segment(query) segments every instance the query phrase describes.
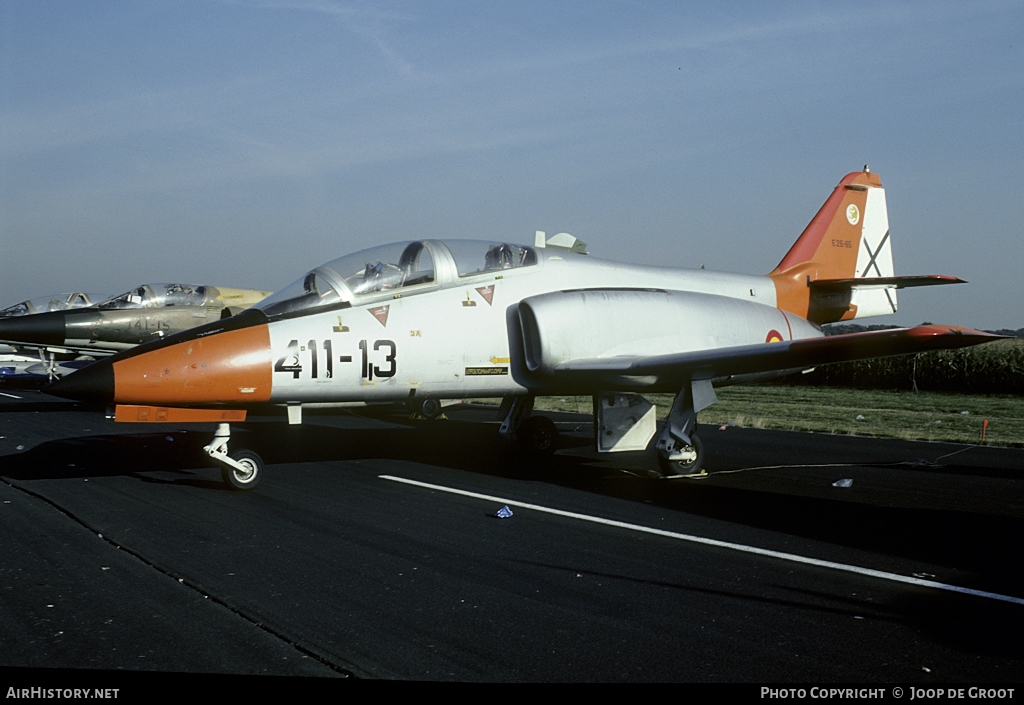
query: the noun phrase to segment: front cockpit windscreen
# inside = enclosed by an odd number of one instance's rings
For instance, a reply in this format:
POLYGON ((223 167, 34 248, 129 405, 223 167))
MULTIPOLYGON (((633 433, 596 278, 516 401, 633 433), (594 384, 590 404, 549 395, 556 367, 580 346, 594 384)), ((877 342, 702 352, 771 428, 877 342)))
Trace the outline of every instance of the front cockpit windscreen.
POLYGON ((35 313, 31 306, 31 301, 24 301, 6 308, 0 311, 0 317, 9 317, 27 315, 35 313))
POLYGON ((149 284, 140 286, 98 304, 97 308, 108 310, 143 308, 155 308, 177 306, 202 306, 205 302, 206 294, 204 286, 200 286, 177 284, 149 284))
POLYGON ((354 298, 392 292, 434 282, 435 278, 433 259, 424 242, 416 241, 379 246, 341 257, 316 268, 300 279, 259 303, 255 306, 269 316, 275 316, 348 302, 354 298))

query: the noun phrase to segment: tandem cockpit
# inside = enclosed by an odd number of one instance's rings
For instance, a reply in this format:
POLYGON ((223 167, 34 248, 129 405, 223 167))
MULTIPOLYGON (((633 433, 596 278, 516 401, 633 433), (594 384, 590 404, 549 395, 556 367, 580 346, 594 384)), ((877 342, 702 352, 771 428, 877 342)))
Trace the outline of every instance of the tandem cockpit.
POLYGON ((287 317, 304 314, 316 309, 338 308, 390 298, 405 296, 455 285, 465 278, 536 265, 539 259, 534 247, 498 242, 459 240, 448 241, 420 240, 379 246, 338 258, 316 268, 255 306, 270 318, 287 317))
POLYGON ((97 304, 97 308, 105 310, 113 310, 143 308, 158 308, 174 306, 199 306, 207 303, 206 287, 186 284, 170 283, 154 283, 141 285, 97 304))

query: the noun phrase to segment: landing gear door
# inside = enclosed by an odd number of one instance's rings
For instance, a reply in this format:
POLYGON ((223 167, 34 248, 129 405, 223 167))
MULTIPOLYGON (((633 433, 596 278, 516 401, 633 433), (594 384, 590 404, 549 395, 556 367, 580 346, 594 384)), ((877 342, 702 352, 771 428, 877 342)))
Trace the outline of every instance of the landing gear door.
POLYGON ((646 449, 656 430, 656 407, 638 394, 624 393, 611 393, 594 396, 595 437, 598 452, 616 452, 642 450, 646 449))

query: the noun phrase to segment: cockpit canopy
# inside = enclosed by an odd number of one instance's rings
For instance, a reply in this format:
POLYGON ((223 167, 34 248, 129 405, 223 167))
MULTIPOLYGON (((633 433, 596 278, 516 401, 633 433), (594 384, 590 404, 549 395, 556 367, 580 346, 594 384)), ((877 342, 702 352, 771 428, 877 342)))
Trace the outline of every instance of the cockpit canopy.
POLYGON ((272 295, 255 306, 271 317, 328 306, 350 304, 360 300, 391 293, 396 295, 410 293, 444 282, 440 270, 451 270, 451 262, 455 263, 455 272, 449 271, 449 279, 537 264, 537 256, 533 248, 510 244, 481 241, 438 241, 431 240, 395 243, 371 248, 333 260, 311 271, 302 278, 272 295))
POLYGON ((27 300, 6 308, 0 311, 0 318, 6 317, 26 315, 78 308, 88 307, 104 299, 105 295, 81 293, 64 293, 27 300))
POLYGON ((450 241, 445 244, 455 260, 459 276, 464 277, 486 272, 491 272, 516 268, 536 264, 537 256, 534 248, 507 243, 494 243, 474 241, 450 241))
POLYGON ((206 300, 206 287, 192 285, 164 283, 158 284, 145 284, 134 288, 122 294, 110 298, 98 304, 96 308, 108 310, 115 309, 156 308, 175 306, 202 306, 206 300))

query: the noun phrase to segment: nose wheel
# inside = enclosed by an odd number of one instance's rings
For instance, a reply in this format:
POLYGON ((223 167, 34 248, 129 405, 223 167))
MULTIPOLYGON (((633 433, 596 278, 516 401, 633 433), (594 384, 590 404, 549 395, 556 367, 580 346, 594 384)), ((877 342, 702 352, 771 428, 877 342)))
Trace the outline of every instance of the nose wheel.
POLYGON ((264 464, 259 455, 251 450, 242 449, 229 454, 227 447, 230 436, 230 424, 220 422, 211 445, 204 447, 204 451, 216 462, 221 466, 223 480, 231 488, 237 490, 250 490, 255 488, 262 482, 264 464))
POLYGON ((222 478, 232 489, 241 490, 251 490, 259 485, 263 477, 263 462, 259 455, 252 451, 242 450, 228 456, 235 464, 222 466, 222 478))

